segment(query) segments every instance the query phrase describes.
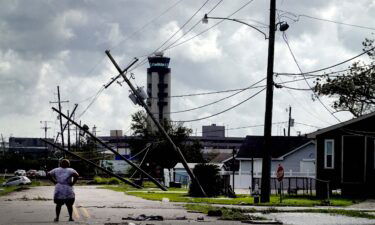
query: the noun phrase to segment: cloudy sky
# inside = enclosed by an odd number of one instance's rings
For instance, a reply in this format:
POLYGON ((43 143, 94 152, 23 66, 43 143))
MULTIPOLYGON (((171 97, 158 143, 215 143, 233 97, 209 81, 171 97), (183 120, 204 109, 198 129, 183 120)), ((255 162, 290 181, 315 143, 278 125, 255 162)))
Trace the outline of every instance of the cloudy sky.
MULTIPOLYGON (((140 62, 157 49, 164 50, 166 56, 171 57, 172 81, 172 95, 180 95, 245 88, 264 78, 266 74, 267 51, 268 43, 260 32, 238 23, 225 21, 203 33, 219 20, 210 20, 207 25, 199 22, 206 12, 211 16, 228 17, 250 1, 244 0, 231 1, 227 0, 105 0, 63 0, 59 1, 45 0, 1 0, 0 8, 0 132, 6 137, 15 136, 39 137, 44 135, 40 121, 49 121, 48 137, 54 137, 58 129, 57 115, 51 109, 50 101, 57 101, 57 86, 60 86, 61 99, 70 101, 63 104, 63 111, 70 110, 78 103, 77 118, 90 127, 97 126, 100 135, 109 135, 109 130, 120 129, 130 136, 130 115, 140 109, 128 99, 129 87, 114 84, 105 90, 99 91, 117 72, 104 53, 107 48, 124 68, 135 57, 140 58, 140 62)), ((335 64, 362 52, 361 42, 367 37, 372 39, 374 30, 314 19, 310 17, 375 28, 375 3, 371 0, 348 1, 326 0, 303 1, 299 0, 279 0, 277 4, 278 12, 278 22, 285 21, 291 26, 285 33, 302 71, 306 72, 335 64)), ((296 123, 291 132, 294 136, 298 131, 305 133, 318 129, 304 124, 323 128, 338 122, 317 100, 313 100, 312 91, 299 91, 282 88, 274 91, 273 131, 274 135, 281 135, 286 123, 288 115, 286 108, 290 105, 296 123)), ((242 136, 263 133, 263 127, 250 127, 264 124, 265 95, 264 91, 242 104, 217 116, 184 124, 200 135, 202 125, 216 124, 225 125, 229 136, 242 136)), ((200 109, 171 115, 174 121, 200 119, 228 109, 262 90, 258 88, 244 91, 230 98, 200 109)), ((269 15, 269 1, 254 0, 232 16, 256 27, 266 33, 269 15)), ((277 31, 275 53, 275 72, 300 73, 283 38, 283 32, 277 31)), ((218 94, 172 98, 172 111, 186 110, 214 102, 237 92, 227 92, 218 94)), ((147 63, 137 65, 133 71, 135 85, 145 86, 147 63)), ((294 78, 277 75, 275 82, 295 81, 287 86, 303 89, 309 88, 304 81, 298 81, 301 77, 294 78)), ((341 120, 351 119, 351 115, 342 112, 334 114, 341 120)), ((350 64, 345 64, 325 72, 345 69, 350 64)), ((332 102, 329 98, 320 98, 327 107, 332 102)), ((366 62, 366 56, 359 59, 366 62)))

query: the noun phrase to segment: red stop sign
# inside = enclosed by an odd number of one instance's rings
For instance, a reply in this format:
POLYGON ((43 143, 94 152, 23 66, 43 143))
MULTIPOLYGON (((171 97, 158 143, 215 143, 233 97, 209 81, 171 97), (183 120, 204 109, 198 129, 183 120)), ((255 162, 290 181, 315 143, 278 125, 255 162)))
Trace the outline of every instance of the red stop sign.
POLYGON ((278 181, 281 182, 283 180, 284 176, 284 170, 282 166, 281 165, 280 163, 279 165, 276 172, 276 176, 278 181))

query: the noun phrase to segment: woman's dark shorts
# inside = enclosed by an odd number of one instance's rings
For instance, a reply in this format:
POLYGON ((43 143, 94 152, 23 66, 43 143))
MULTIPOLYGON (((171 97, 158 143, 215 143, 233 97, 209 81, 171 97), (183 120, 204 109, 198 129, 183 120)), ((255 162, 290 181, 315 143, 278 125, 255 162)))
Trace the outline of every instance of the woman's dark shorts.
POLYGON ((73 205, 75 201, 75 198, 65 199, 56 199, 55 197, 54 202, 55 204, 60 205, 65 205, 63 204, 68 205, 73 205))

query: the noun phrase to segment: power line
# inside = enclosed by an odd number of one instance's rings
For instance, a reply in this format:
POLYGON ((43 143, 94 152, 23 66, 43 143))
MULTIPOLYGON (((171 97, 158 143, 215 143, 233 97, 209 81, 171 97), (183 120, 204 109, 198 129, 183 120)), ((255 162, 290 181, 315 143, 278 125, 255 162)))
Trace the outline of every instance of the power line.
POLYGON ((296 122, 293 123, 298 124, 311 127, 315 128, 320 129, 321 127, 316 126, 304 123, 296 122))
MULTIPOLYGON (((352 70, 354 69, 350 67, 349 68, 341 70, 329 72, 330 73, 316 74, 311 74, 305 73, 304 75, 307 77, 328 77, 326 76, 333 77, 340 77, 340 73, 352 70), (336 74, 338 75, 333 75, 336 74)), ((275 72, 276 76, 302 76, 302 74, 288 73, 276 73, 275 72)), ((362 68, 372 66, 374 65, 369 64, 365 64, 367 65, 357 66, 358 68, 362 68)))
POLYGON ((350 26, 358 28, 366 29, 370 30, 374 30, 375 32, 375 28, 361 25, 353 24, 346 23, 338 21, 326 19, 321 18, 308 15, 304 14, 297 14, 289 11, 281 10, 276 10, 278 11, 289 14, 297 18, 295 19, 285 16, 283 17, 286 17, 294 21, 294 22, 298 22, 299 21, 301 17, 303 17, 316 20, 333 23, 341 25, 350 26))
MULTIPOLYGON (((192 37, 186 40, 180 42, 174 45, 167 48, 163 49, 163 51, 169 50, 178 46, 182 45, 199 36, 220 24, 220 23, 224 22, 224 18, 223 20, 219 20, 218 22, 211 26, 206 29, 205 29, 192 37)), ((147 61, 146 57, 150 55, 152 54, 151 52, 151 54, 144 56, 140 56, 145 58, 142 60, 131 70, 129 71, 133 71, 138 68, 142 66, 147 63, 147 61)), ((254 1, 255 0, 250 0, 228 16, 227 17, 233 16, 235 14, 241 10, 254 1)))
POLYGON ((288 41, 287 36, 285 32, 283 32, 283 39, 285 42, 294 61, 303 77, 304 78, 306 83, 313 93, 316 98, 325 109, 339 122, 341 122, 341 120, 335 116, 321 100, 314 92, 311 86, 308 82, 294 54, 292 50, 288 41))
POLYGON ((148 22, 138 29, 122 40, 117 44, 111 47, 113 47, 113 48, 119 45, 130 38, 131 37, 138 33, 147 27, 151 24, 156 20, 163 16, 164 15, 175 7, 183 1, 184 0, 179 0, 177 1, 157 16, 148 21, 148 22))
POLYGON ((344 64, 357 58, 363 55, 368 53, 369 52, 374 50, 375 48, 375 47, 374 47, 367 50, 355 56, 343 61, 333 65, 319 69, 307 72, 295 73, 277 73, 275 74, 282 75, 280 74, 287 75, 303 75, 310 74, 326 70, 333 68, 340 65, 344 64))
POLYGON ((165 41, 157 48, 152 52, 144 56, 140 56, 143 57, 145 58, 139 62, 131 71, 132 71, 141 66, 145 64, 147 60, 147 57, 153 54, 158 51, 165 45, 176 35, 194 18, 198 13, 210 0, 206 0, 199 9, 194 12, 192 16, 190 16, 186 22, 175 32, 165 41))
POLYGON ((83 116, 86 112, 92 105, 97 99, 105 89, 103 86, 102 89, 101 87, 97 93, 96 93, 94 97, 84 110, 83 109, 82 113, 79 114, 77 118, 79 118, 83 116))
POLYGON ((180 121, 171 121, 174 122, 178 122, 182 123, 187 122, 192 122, 206 119, 219 115, 228 111, 239 106, 244 103, 251 99, 266 89, 267 88, 263 88, 263 89, 254 94, 246 99, 240 102, 235 105, 224 110, 209 116, 204 117, 196 119, 180 121))
MULTIPOLYGON (((208 92, 195 93, 187 94, 175 95, 164 97, 167 98, 175 98, 190 97, 199 96, 216 94, 232 92, 244 90, 259 88, 265 87, 267 85, 259 85, 255 86, 251 86, 243 88, 232 89, 216 91, 208 92)), ((300 81, 302 81, 305 79, 294 79, 296 80, 285 81, 275 84, 276 85, 288 83, 292 83, 300 81)), ((309 78, 305 78, 308 79, 316 79, 313 77, 309 78)), ((156 97, 155 99, 157 99, 156 97)))
MULTIPOLYGON (((225 19, 221 19, 223 20, 220 20, 211 26, 206 29, 203 30, 197 34, 190 38, 174 45, 169 47, 170 48, 166 49, 164 50, 168 50, 176 47, 186 43, 195 38, 203 34, 215 27, 221 23, 224 22, 225 19)), ((243 5, 238 9, 226 17, 228 18, 232 16, 241 10, 254 1, 255 0, 251 0, 249 1, 243 5)))
POLYGON ((210 103, 197 107, 189 109, 177 111, 166 113, 163 114, 173 114, 187 112, 203 108, 217 103, 232 97, 239 94, 248 89, 249 89, 259 83, 265 80, 267 78, 264 78, 259 81, 255 83, 249 87, 245 89, 239 91, 235 93, 220 99, 210 103))

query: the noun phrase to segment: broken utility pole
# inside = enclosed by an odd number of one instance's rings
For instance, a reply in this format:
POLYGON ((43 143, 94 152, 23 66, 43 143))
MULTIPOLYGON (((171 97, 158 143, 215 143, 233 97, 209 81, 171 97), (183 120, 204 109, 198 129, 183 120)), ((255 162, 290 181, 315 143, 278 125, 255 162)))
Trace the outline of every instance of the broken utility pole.
MULTIPOLYGON (((127 83, 133 93, 136 97, 136 98, 141 105, 146 111, 148 115, 152 120, 159 130, 164 136, 178 154, 185 169, 189 175, 192 181, 196 183, 200 189, 202 194, 205 196, 207 196, 204 190, 200 184, 200 183, 191 170, 188 166, 187 162, 186 162, 185 158, 179 148, 175 145, 173 141, 158 121, 151 112, 148 106, 144 102, 142 98, 143 97, 140 97, 138 92, 134 87, 127 77, 126 77, 124 73, 128 69, 122 70, 112 56, 109 50, 106 50, 105 52, 117 70, 120 74, 118 77, 121 75, 126 83, 127 83)), ((130 65, 133 65, 139 59, 135 59, 133 63, 130 65)), ((110 84, 105 87, 107 87, 112 83, 115 81, 113 80, 110 84)), ((128 68, 130 67, 129 65, 128 68)))
MULTIPOLYGON (((61 103, 67 103, 70 101, 61 101, 60 96, 60 91, 59 86, 57 86, 57 90, 58 100, 57 102, 49 102, 52 103, 57 103, 59 108, 59 111, 61 111, 61 103)), ((61 129, 60 133, 62 142, 62 146, 64 149, 64 132, 62 120, 61 116, 59 116, 60 124, 60 131, 61 129)))
POLYGON ((110 175, 117 178, 125 183, 126 183, 133 186, 134 187, 141 189, 142 187, 130 181, 123 178, 122 177, 111 172, 102 167, 99 166, 92 162, 88 160, 83 158, 84 157, 79 156, 74 153, 62 148, 59 146, 53 143, 43 139, 40 139, 44 142, 63 152, 73 156, 87 163, 92 166, 97 168, 110 175))
MULTIPOLYGON (((75 106, 70 116, 68 117, 71 118, 73 117, 78 106, 78 104, 75 104, 75 106)), ((57 133, 56 140, 55 138, 55 143, 56 143, 60 134, 60 133, 61 132, 57 133)), ((64 127, 63 128, 63 133, 67 127, 68 123, 65 123, 64 127)))
POLYGON ((85 129, 76 122, 58 110, 56 108, 52 107, 53 110, 70 122, 76 126, 81 130, 88 134, 91 138, 99 143, 104 147, 109 150, 117 156, 124 160, 129 164, 140 172, 147 177, 161 189, 165 191, 167 191, 167 188, 161 184, 154 178, 146 172, 140 168, 131 161, 126 158, 125 157, 114 150, 108 145, 98 138, 93 134, 86 129, 85 129))

